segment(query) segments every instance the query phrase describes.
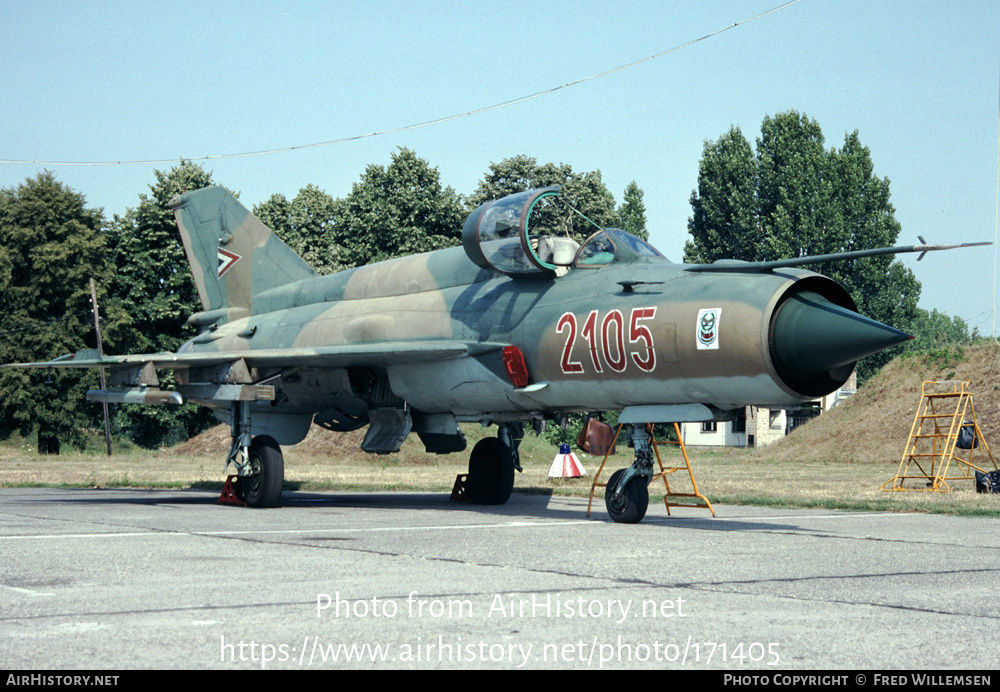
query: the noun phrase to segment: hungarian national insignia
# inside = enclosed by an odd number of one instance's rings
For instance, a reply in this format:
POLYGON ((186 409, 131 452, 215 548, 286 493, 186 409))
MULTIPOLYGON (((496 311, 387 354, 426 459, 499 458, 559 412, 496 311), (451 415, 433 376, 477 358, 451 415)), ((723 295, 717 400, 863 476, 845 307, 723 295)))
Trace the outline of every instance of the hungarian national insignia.
POLYGON ((218 268, 218 278, 221 278, 237 261, 241 259, 241 256, 219 247, 217 248, 218 268))

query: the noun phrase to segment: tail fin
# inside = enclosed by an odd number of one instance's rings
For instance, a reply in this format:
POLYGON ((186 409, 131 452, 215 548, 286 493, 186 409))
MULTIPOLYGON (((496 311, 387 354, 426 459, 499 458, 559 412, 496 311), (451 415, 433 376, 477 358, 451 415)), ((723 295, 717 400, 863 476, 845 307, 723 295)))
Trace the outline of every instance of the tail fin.
POLYGON ((273 288, 317 276, 316 272, 223 187, 213 186, 176 196, 167 204, 173 210, 204 312, 193 315, 189 321, 199 326, 235 319, 251 314, 254 296, 273 288))

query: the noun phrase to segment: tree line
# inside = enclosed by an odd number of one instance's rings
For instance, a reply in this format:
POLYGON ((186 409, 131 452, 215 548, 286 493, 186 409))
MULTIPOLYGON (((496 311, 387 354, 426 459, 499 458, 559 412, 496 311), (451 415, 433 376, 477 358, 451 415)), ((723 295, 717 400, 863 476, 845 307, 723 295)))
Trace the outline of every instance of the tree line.
MULTIPOLYGON (((137 206, 109 219, 47 171, 0 195, 0 362, 42 361, 96 345, 90 309, 89 278, 97 280, 105 352, 115 354, 173 351, 195 334, 185 319, 201 308, 167 200, 180 193, 216 184, 200 165, 184 160, 167 172, 157 171, 148 193, 139 194, 137 206)), ((818 124, 791 110, 765 120, 754 150, 735 126, 716 141, 706 142, 691 203, 685 261, 706 262, 721 258, 763 260, 895 244, 900 228, 889 200, 889 180, 874 175, 870 155, 855 133, 847 135, 843 148, 826 150, 818 124)), ((597 171, 577 172, 565 164, 542 164, 525 154, 491 164, 475 190, 466 196, 441 183, 437 169, 405 147, 392 154, 389 165, 369 165, 346 197, 335 199, 315 185, 306 185, 292 200, 278 193, 252 208, 256 215, 321 274, 459 244, 464 219, 477 205, 518 191, 561 184, 564 197, 585 216, 603 227, 615 226, 648 239, 643 192, 635 181, 627 185, 619 205, 597 171)), ((0 373, 0 437, 38 435, 38 450, 57 451, 60 441, 83 448, 89 428, 100 428, 100 408, 85 404, 85 390, 97 387, 96 373, 69 370, 35 371, 4 369, 0 373)), ((918 330, 923 343, 970 338, 963 321, 916 307, 921 285, 896 259, 881 257, 817 268, 845 285, 863 313, 903 329, 918 330)), ((112 406, 114 434, 146 448, 185 440, 215 422, 208 410, 189 404, 179 407, 112 406)), ((869 375, 888 359, 876 356, 859 366, 862 375, 869 375)), ((573 235, 586 236, 595 229, 573 214, 573 235)))
MULTIPOLYGON (((201 308, 168 201, 177 194, 216 184, 211 173, 196 163, 182 161, 167 172, 157 171, 148 193, 140 194, 137 206, 107 219, 100 210, 89 208, 83 195, 60 183, 50 171, 41 174, 0 193, 0 363, 43 361, 97 345, 90 310, 89 277, 97 282, 105 353, 116 354, 173 351, 196 333, 185 319, 201 308)), ((566 164, 539 164, 536 159, 521 155, 492 164, 476 190, 467 197, 440 183, 438 170, 410 150, 400 149, 386 166, 370 165, 344 199, 335 199, 315 185, 307 185, 291 200, 277 193, 251 210, 321 274, 405 255, 458 245, 465 217, 482 202, 528 189, 558 184, 572 204, 601 226, 618 226, 647 239, 643 192, 634 181, 626 188, 620 205, 604 184, 599 171, 575 172, 566 164)), ((36 371, 4 369, 0 371, 0 439, 37 434, 39 451, 58 451, 61 440, 81 449, 87 442, 87 430, 101 427, 100 408, 85 404, 85 390, 97 388, 97 373, 68 370, 36 371)), ((215 422, 209 410, 188 403, 181 407, 114 405, 112 425, 116 435, 148 448, 174 443, 196 434, 215 422)), ((164 388, 173 385, 169 374, 160 380, 164 388)), ((580 224, 577 234, 593 233, 580 224)))
MULTIPOLYGON (((687 226, 691 238, 685 244, 684 261, 705 263, 728 257, 748 261, 767 261, 896 245, 901 229, 890 200, 889 179, 875 175, 869 149, 861 143, 858 131, 846 134, 842 147, 827 147, 819 124, 802 113, 790 111, 763 119, 760 134, 753 147, 736 126, 716 140, 706 142, 699 167, 697 187, 690 196, 692 215, 687 226)), ((863 358, 857 366, 859 382, 865 381, 905 348, 926 348, 946 342, 970 341, 968 325, 960 318, 918 308, 921 284, 899 259, 887 255, 816 265, 808 268, 830 277, 845 286, 862 314, 915 335, 915 341, 863 358)))

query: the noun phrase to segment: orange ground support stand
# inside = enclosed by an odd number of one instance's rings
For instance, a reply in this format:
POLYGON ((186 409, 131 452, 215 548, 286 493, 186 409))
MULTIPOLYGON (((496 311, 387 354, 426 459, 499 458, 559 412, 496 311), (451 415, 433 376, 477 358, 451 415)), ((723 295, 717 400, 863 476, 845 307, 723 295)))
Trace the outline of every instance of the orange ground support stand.
POLYGON ((904 453, 895 476, 881 485, 881 491, 921 491, 950 492, 949 480, 975 480, 975 471, 987 472, 972 462, 977 447, 966 450, 957 447, 958 435, 965 425, 973 426, 976 440, 996 470, 997 465, 977 423, 969 380, 924 381, 921 388, 921 401, 916 412, 904 453), (906 480, 923 481, 922 487, 903 487, 906 480), (967 457, 959 456, 966 451, 967 457))
MULTIPOLYGON (((669 516, 671 507, 691 507, 708 509, 715 516, 714 509, 708 499, 699 492, 678 424, 673 422, 674 429, 677 436, 677 441, 657 441, 653 432, 653 424, 647 422, 646 427, 655 456, 660 469, 660 473, 653 475, 650 481, 650 485, 656 480, 662 478, 665 488, 664 503, 669 516), (662 460, 659 449, 659 445, 674 445, 679 446, 685 462, 685 466, 665 466, 662 460), (672 492, 668 479, 671 474, 683 470, 687 470, 694 491, 690 493, 672 492), (696 504, 692 502, 682 503, 672 502, 671 498, 693 498, 702 502, 696 504)), ((599 482, 603 470, 623 428, 625 424, 619 424, 615 434, 614 440, 594 476, 588 504, 587 516, 589 519, 595 491, 599 487, 606 487, 607 483, 599 482)))

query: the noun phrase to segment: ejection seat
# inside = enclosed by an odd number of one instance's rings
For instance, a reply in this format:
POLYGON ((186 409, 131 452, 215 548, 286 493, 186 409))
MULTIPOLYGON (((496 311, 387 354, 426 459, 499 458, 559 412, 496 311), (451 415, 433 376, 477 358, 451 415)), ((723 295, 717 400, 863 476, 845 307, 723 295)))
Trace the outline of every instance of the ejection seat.
POLYGON ((537 246, 534 250, 540 260, 556 266, 556 275, 561 276, 568 272, 569 268, 573 263, 581 244, 571 238, 556 236, 544 236, 537 239, 537 246))

